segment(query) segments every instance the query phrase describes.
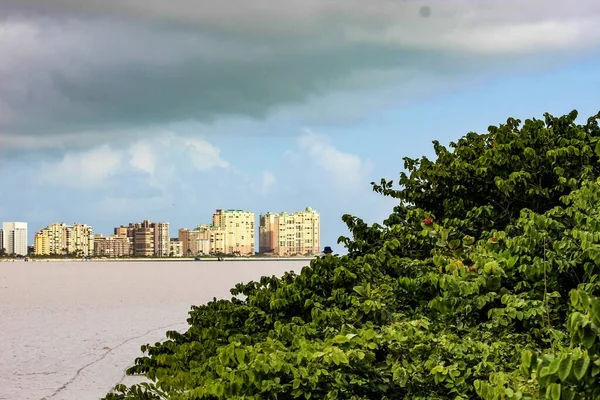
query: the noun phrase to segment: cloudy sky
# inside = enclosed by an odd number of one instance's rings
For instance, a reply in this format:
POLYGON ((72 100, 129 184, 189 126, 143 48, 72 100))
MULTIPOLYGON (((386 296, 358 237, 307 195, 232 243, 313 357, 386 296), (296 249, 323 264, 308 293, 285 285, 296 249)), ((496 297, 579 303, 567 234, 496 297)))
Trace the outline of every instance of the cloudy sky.
POLYGON ((92 225, 97 233, 109 234, 114 226, 144 219, 171 222, 173 237, 181 226, 190 228, 209 221, 216 208, 248 209, 255 212, 300 210, 309 205, 321 212, 323 243, 343 252, 334 242, 347 231, 339 217, 348 212, 373 223, 386 217, 395 203, 372 193, 369 181, 397 178, 404 156, 432 155, 431 140, 447 143, 470 131, 484 132, 489 125, 503 122, 508 117, 541 117, 545 111, 560 115, 576 108, 584 118, 600 110, 600 3, 596 0, 461 1, 387 0, 0 0, 0 221, 28 221, 31 233, 53 222, 83 222, 92 225))

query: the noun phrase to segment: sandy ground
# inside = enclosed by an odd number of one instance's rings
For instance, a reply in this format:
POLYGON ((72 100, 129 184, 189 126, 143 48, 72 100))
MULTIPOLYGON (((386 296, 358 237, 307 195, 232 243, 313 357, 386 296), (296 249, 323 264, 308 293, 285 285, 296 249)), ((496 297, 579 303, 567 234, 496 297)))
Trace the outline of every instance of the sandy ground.
POLYGON ((0 263, 0 400, 93 400, 101 398, 118 382, 131 383, 136 379, 124 376, 124 372, 141 353, 140 345, 163 340, 167 330, 185 330, 187 315, 191 305, 206 303, 214 298, 230 298, 229 289, 239 282, 246 282, 264 275, 279 275, 288 270, 298 271, 309 262, 305 260, 228 262, 204 264, 200 262, 20 262, 0 263))

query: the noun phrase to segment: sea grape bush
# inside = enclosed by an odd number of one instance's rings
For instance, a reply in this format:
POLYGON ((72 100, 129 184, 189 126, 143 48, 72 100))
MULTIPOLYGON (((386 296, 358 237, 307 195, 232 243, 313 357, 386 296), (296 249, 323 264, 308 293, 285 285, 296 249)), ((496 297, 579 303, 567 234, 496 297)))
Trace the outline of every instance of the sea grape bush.
MULTIPOLYGON (((437 160, 403 158, 406 172, 401 173, 398 189, 394 189, 391 181, 382 179, 380 184, 372 183, 374 191, 399 199, 399 204, 381 227, 377 224, 370 227, 357 217, 346 215, 342 216, 352 234, 352 238, 341 237, 340 242, 345 244, 351 254, 362 254, 376 251, 387 232, 401 236, 410 235, 412 228, 406 225, 407 213, 415 209, 427 210, 447 227, 455 227, 466 234, 479 237, 494 229, 505 230, 519 217, 521 210, 526 209, 541 213, 559 204, 560 198, 578 187, 585 180, 591 180, 600 175, 600 165, 595 151, 600 133, 596 115, 590 117, 585 125, 576 125, 577 112, 573 111, 566 116, 556 117, 546 114, 543 120, 526 120, 522 127, 520 120, 509 118, 506 124, 488 127, 488 134, 478 134, 471 132, 447 148, 436 141, 433 145, 437 160)), ((430 248, 410 239, 406 239, 401 248, 404 255, 421 258, 429 256, 430 248)))
POLYGON ((316 258, 298 274, 290 273, 234 286, 231 300, 217 300, 192 308, 186 333, 168 332, 166 341, 141 347, 146 356, 138 358, 127 373, 145 375, 149 382, 129 387, 118 385, 105 400, 146 399, 486 399, 585 399, 599 397, 600 345, 598 338, 600 323, 600 182, 598 114, 582 125, 575 124, 577 112, 558 118, 546 115, 544 121, 529 120, 520 128, 520 121, 512 119, 484 135, 468 134, 456 143, 452 152, 435 142, 437 161, 406 159, 398 191, 386 180, 373 188, 400 201, 383 226, 368 226, 358 218, 344 216, 353 238, 339 238, 349 248, 348 256, 316 258))

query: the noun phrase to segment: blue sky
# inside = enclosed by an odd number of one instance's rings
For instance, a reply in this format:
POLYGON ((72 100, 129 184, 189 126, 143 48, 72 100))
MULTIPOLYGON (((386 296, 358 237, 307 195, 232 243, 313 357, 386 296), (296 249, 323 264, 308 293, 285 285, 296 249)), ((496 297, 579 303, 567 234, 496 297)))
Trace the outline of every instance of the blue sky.
POLYGON ((576 108, 584 119, 600 110, 599 4, 582 0, 576 9, 560 2, 429 2, 431 17, 418 16, 424 2, 376 0, 369 3, 354 1, 265 2, 213 2, 174 0, 167 9, 162 2, 151 2, 142 8, 137 1, 90 1, 85 7, 74 1, 6 0, 0 8, 0 54, 11 55, 0 60, 0 188, 0 221, 27 221, 32 232, 53 222, 83 222, 92 225, 97 233, 109 234, 114 226, 144 219, 170 222, 172 237, 178 228, 209 222, 215 208, 249 209, 257 214, 268 211, 295 211, 310 206, 322 213, 322 246, 329 245, 342 252, 335 240, 348 232, 339 218, 347 212, 373 223, 388 216, 395 202, 372 193, 369 182, 382 178, 397 179, 404 156, 432 155, 432 139, 447 143, 471 131, 481 132, 512 117, 540 119, 545 111, 559 116, 576 108))

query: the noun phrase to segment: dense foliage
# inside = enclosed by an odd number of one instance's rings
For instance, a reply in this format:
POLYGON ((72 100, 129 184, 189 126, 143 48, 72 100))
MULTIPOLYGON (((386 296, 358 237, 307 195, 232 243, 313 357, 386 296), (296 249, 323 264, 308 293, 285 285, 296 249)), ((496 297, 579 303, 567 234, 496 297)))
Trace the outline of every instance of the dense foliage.
POLYGON ((596 398, 600 396, 600 289, 598 280, 600 252, 599 114, 590 118, 585 125, 576 125, 577 112, 558 118, 546 115, 544 120, 519 121, 512 119, 482 135, 470 133, 447 149, 435 142, 437 161, 404 159, 407 172, 401 175, 399 190, 384 180, 374 190, 399 199, 399 204, 383 225, 368 226, 358 218, 344 216, 353 238, 339 238, 349 249, 348 256, 315 259, 297 275, 292 273, 235 286, 232 300, 217 300, 191 309, 187 333, 168 332, 166 342, 141 348, 147 355, 137 359, 129 374, 145 374, 151 382, 128 387, 119 384, 106 400, 145 399, 413 399, 596 398))

